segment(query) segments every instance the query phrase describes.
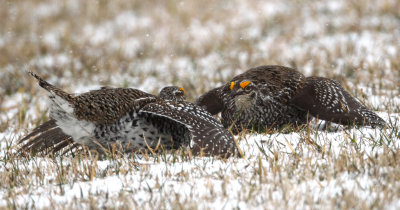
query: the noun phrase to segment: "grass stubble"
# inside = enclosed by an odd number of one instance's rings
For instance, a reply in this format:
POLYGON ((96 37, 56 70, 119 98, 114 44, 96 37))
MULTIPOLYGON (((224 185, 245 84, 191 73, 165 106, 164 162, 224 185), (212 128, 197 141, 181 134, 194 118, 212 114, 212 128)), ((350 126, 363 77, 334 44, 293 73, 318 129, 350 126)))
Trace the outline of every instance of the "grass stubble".
POLYGON ((322 1, 269 1, 223 2, 211 0, 203 1, 116 1, 6 1, 0 9, 0 15, 4 26, 0 28, 0 138, 1 145, 0 162, 0 208, 116 208, 120 209, 141 208, 204 209, 225 208, 308 209, 313 208, 336 209, 377 209, 398 207, 400 187, 399 147, 400 77, 399 42, 400 3, 396 1, 334 1, 330 3, 322 1), (17 140, 39 124, 47 120, 45 95, 23 69, 25 65, 44 76, 53 83, 72 92, 81 92, 94 85, 129 86, 155 93, 165 84, 184 85, 190 100, 248 68, 265 64, 277 64, 295 67, 307 75, 326 76, 340 81, 346 89, 390 122, 387 129, 350 128, 333 131, 319 130, 310 125, 300 131, 279 133, 267 131, 263 134, 246 133, 236 136, 245 157, 226 160, 192 157, 174 153, 127 155, 112 155, 100 160, 88 153, 58 157, 47 156, 19 157, 14 154, 17 140))

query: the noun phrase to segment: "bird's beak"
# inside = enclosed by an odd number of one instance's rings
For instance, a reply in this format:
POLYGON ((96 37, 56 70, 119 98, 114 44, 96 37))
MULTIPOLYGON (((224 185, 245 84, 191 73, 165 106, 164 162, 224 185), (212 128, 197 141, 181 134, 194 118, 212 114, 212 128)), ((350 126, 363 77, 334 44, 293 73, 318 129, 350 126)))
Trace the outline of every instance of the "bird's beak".
POLYGON ((241 95, 245 93, 245 92, 240 89, 236 90, 238 91, 231 91, 230 96, 231 97, 233 98, 239 95, 241 95))

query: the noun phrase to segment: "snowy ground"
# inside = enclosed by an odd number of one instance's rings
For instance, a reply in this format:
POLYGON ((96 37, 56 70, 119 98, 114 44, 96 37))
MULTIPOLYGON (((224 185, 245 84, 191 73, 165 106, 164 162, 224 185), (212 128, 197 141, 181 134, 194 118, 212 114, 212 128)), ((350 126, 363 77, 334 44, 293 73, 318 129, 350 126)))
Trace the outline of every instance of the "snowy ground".
POLYGON ((273 1, 194 1, 158 0, 146 1, 55 1, 5 1, 0 8, 0 16, 4 25, 0 31, 0 208, 112 208, 233 209, 322 209, 400 209, 400 27, 400 2, 395 0, 273 1), (277 64, 294 67, 306 75, 326 76, 340 81, 344 87, 389 123, 386 129, 354 128, 328 132, 311 129, 290 133, 255 134, 247 133, 237 137, 245 154, 244 158, 231 158, 227 160, 179 157, 171 155, 144 156, 136 155, 104 160, 96 160, 90 157, 40 157, 24 158, 12 156, 17 140, 47 119, 46 95, 24 71, 26 66, 44 76, 51 82, 72 92, 83 92, 105 85, 136 88, 155 93, 163 86, 172 84, 184 86, 191 100, 248 68, 266 64, 277 64))

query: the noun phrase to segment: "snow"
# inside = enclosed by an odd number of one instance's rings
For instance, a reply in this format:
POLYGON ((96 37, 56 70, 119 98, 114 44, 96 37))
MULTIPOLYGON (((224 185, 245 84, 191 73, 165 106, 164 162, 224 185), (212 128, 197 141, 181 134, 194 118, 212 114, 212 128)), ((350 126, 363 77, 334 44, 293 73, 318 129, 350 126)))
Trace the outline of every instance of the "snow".
MULTIPOLYGON (((332 170, 325 159, 306 144, 301 143, 302 133, 294 133, 282 134, 278 133, 270 135, 248 134, 240 141, 240 146, 245 153, 245 157, 240 159, 230 158, 227 162, 210 158, 195 158, 191 161, 174 163, 169 161, 157 163, 157 161, 141 159, 139 155, 135 162, 140 169, 131 171, 124 175, 115 175, 98 178, 88 181, 77 181, 59 185, 55 181, 55 174, 49 173, 44 181, 45 185, 37 185, 33 182, 28 194, 22 193, 16 196, 14 202, 19 205, 34 205, 38 208, 46 208, 53 202, 61 204, 68 204, 74 199, 84 200, 98 196, 117 197, 122 193, 132 194, 130 198, 137 206, 142 207, 148 206, 149 202, 154 203, 160 202, 167 195, 173 195, 182 202, 188 199, 199 198, 208 198, 207 202, 198 203, 200 208, 260 208, 259 203, 263 202, 265 196, 272 196, 272 200, 279 202, 286 196, 295 197, 307 193, 310 198, 316 203, 342 195, 343 191, 355 192, 362 201, 373 202, 382 196, 368 190, 381 181, 370 177, 369 173, 345 172, 330 180, 307 179, 298 183, 294 183, 288 179, 289 174, 280 174, 277 178, 273 172, 268 171, 263 179, 275 180, 281 179, 288 184, 290 189, 286 195, 285 189, 275 189, 269 184, 264 182, 259 186, 261 194, 257 194, 252 203, 242 202, 243 191, 249 190, 242 186, 251 182, 258 183, 250 177, 253 172, 258 170, 252 162, 260 160, 263 167, 267 169, 272 167, 269 158, 274 158, 278 152, 280 165, 292 164, 294 155, 299 152, 305 153, 300 155, 304 160, 299 164, 307 164, 314 165, 317 174, 319 170, 332 170), (240 173, 241 179, 235 179, 235 173, 240 173), (258 147, 265 147, 264 155, 258 147), (325 164, 326 169, 318 169, 325 164), (217 177, 224 176, 222 180, 217 177), (314 155, 320 156, 314 159, 314 155), (210 193, 216 196, 210 197, 210 193), (311 162, 307 163, 308 158, 311 162)), ((344 130, 332 133, 322 132, 314 136, 313 140, 319 145, 323 145, 325 152, 334 154, 335 159, 348 153, 347 149, 356 147, 362 154, 364 158, 372 157, 385 152, 384 148, 374 144, 375 140, 384 130, 364 128, 357 130, 344 130), (356 142, 351 143, 351 138, 356 138, 356 142)), ((100 160, 96 162, 98 172, 107 171, 109 166, 113 169, 115 160, 100 160)), ((54 167, 54 163, 48 162, 44 159, 39 159, 37 162, 42 170, 54 167)), ((111 201, 103 200, 98 203, 98 207, 113 205, 118 208, 123 203, 106 203, 111 201)), ((0 206, 7 205, 6 197, 7 191, 0 191, 0 206)), ((296 205, 303 202, 290 203, 290 200, 287 206, 295 208, 307 208, 306 203, 296 205)), ((400 149, 400 139, 396 139, 390 146, 393 149, 400 149)), ((72 158, 64 157, 64 165, 71 164, 72 158)), ((399 122, 400 115, 391 115, 392 120, 399 122)), ((33 164, 27 168, 36 168, 33 164)), ((167 159, 173 158, 167 155, 167 159)), ((17 187, 14 191, 20 191, 17 187)), ((390 206, 399 205, 395 203, 390 206)), ((88 165, 93 164, 87 161, 88 165)))
MULTIPOLYGON (((62 16, 62 20, 40 32, 29 31, 23 41, 13 42, 16 33, 9 26, 0 38, 0 50, 10 45, 14 48, 28 44, 47 48, 25 62, 47 76, 50 82, 66 88, 70 93, 82 93, 106 85, 122 87, 132 87, 156 94, 164 85, 182 85, 195 97, 202 92, 218 86, 233 76, 255 65, 274 64, 293 66, 307 76, 337 76, 345 78, 343 84, 364 103, 389 123, 391 127, 384 129, 360 128, 348 129, 332 124, 333 131, 321 131, 262 134, 251 134, 236 136, 245 155, 243 158, 231 158, 225 161, 211 158, 175 159, 172 155, 146 158, 140 155, 112 160, 83 160, 79 163, 71 156, 54 159, 37 157, 18 160, 19 166, 5 160, 9 150, 15 150, 16 141, 33 129, 33 124, 42 118, 48 107, 45 91, 21 90, 3 95, 6 89, 3 85, 20 69, 12 58, 0 67, 0 130, 0 175, 4 176, 18 166, 32 178, 29 183, 20 183, 11 189, 0 187, 0 208, 10 207, 14 201, 17 207, 51 208, 55 205, 88 208, 93 200, 96 208, 173 208, 178 203, 203 209, 260 209, 269 208, 308 209, 329 207, 344 208, 348 199, 371 206, 380 200, 387 199, 386 190, 398 191, 400 184, 390 177, 399 169, 390 165, 363 163, 371 159, 386 162, 381 156, 400 149, 400 136, 392 136, 400 122, 400 100, 398 84, 397 72, 400 41, 399 19, 388 15, 377 15, 377 11, 392 1, 376 2, 367 14, 357 14, 348 2, 343 0, 313 2, 306 6, 293 2, 272 0, 266 2, 240 1, 230 2, 211 12, 205 7, 199 12, 184 11, 191 3, 183 0, 172 12, 160 5, 144 12, 122 7, 116 15, 103 17, 92 21, 84 20, 71 31, 72 20, 62 16), (26 111, 25 118, 20 120, 21 106, 26 111), (65 176, 59 171, 62 163, 67 170, 65 176), (297 13, 296 18, 287 19, 286 14, 297 13), (85 59, 97 61, 87 64, 85 59), (94 173, 88 171, 93 165, 94 173)), ((86 12, 78 1, 69 1, 62 4, 55 2, 41 2, 28 14, 30 23, 36 26, 65 13, 71 16, 86 12)), ((400 209, 400 196, 391 194, 390 202, 384 204, 386 209, 400 209)), ((10 7, 11 21, 23 17, 22 8, 10 7)), ((0 186, 9 186, 6 179, 0 179, 0 186)), ((321 125, 316 123, 313 129, 321 125)))

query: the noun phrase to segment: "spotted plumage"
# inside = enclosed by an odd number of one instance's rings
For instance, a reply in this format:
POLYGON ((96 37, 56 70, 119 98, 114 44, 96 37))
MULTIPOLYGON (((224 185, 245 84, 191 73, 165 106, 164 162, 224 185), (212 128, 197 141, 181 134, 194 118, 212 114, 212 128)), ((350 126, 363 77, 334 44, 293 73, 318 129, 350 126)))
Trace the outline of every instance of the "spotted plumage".
POLYGON ((325 120, 341 124, 346 124, 369 125, 373 127, 385 125, 385 121, 368 109, 352 96, 335 80, 319 77, 306 77, 296 70, 287 67, 279 66, 260 66, 248 70, 241 74, 236 76, 226 84, 209 91, 197 99, 196 103, 209 111, 213 116, 221 111, 222 123, 226 128, 232 127, 232 131, 236 133, 240 132, 244 129, 250 129, 261 131, 267 128, 277 128, 289 124, 298 125, 306 123, 308 118, 313 116, 325 120))
POLYGON ((218 121, 202 108, 191 103, 185 101, 183 88, 173 86, 162 89, 159 96, 155 96, 136 89, 126 88, 114 88, 108 87, 88 92, 78 95, 69 94, 47 82, 34 73, 29 73, 39 81, 39 85, 49 92, 51 104, 50 109, 50 120, 41 125, 20 141, 22 151, 29 151, 40 152, 46 150, 56 152, 63 149, 83 145, 92 150, 96 150, 102 153, 111 149, 123 152, 129 152, 142 151, 146 149, 155 150, 159 148, 167 149, 190 148, 193 155, 211 155, 228 156, 235 152, 235 144, 232 136, 218 121))
POLYGON ((168 87, 164 87, 160 92, 158 96, 163 99, 166 100, 181 102, 182 101, 186 101, 185 91, 183 87, 171 86, 166 86, 168 87))

